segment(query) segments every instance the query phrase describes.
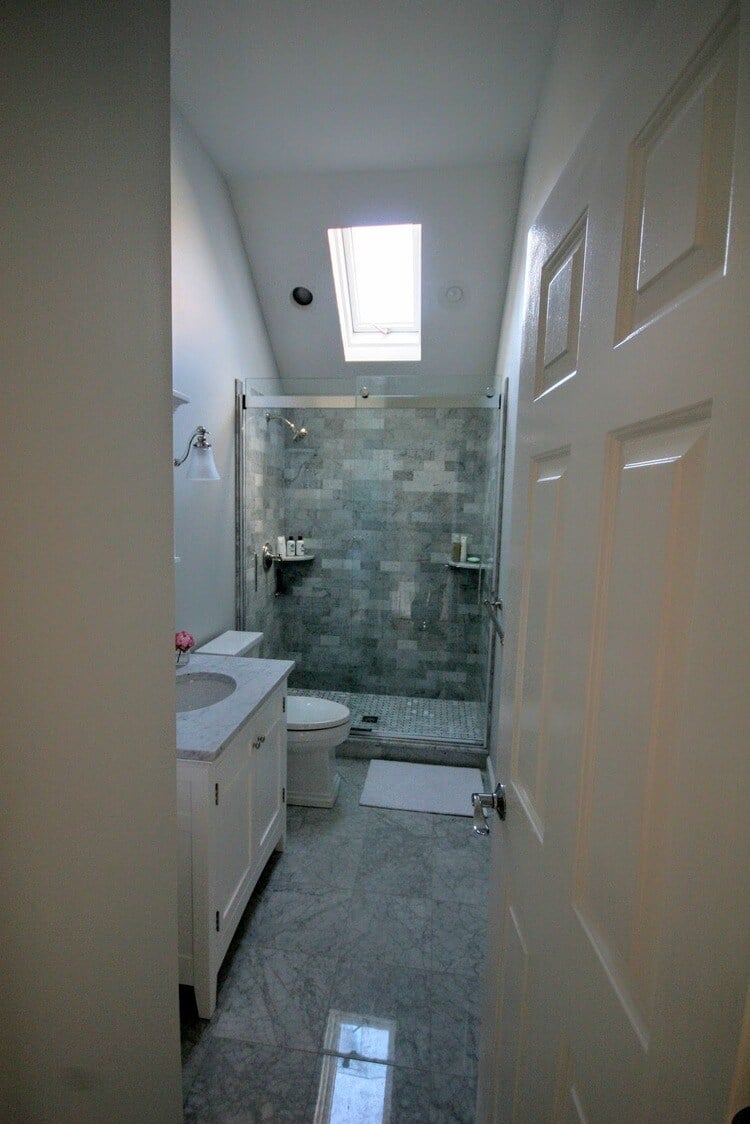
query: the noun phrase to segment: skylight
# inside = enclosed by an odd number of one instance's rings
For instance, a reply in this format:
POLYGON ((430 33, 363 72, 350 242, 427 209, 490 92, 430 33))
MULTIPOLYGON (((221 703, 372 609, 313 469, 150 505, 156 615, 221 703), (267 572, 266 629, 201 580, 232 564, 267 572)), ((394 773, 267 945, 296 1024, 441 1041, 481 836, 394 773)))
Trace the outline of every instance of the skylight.
POLYGON ((417 361, 421 359, 421 224, 403 224, 329 229, 328 234, 345 361, 417 361))

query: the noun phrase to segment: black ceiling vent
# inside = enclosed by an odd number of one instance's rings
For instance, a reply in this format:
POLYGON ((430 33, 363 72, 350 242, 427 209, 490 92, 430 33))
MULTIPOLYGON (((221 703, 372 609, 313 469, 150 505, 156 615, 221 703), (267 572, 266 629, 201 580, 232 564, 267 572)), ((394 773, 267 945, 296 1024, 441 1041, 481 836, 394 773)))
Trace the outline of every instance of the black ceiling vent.
POLYGON ((302 307, 309 306, 313 301, 313 295, 311 291, 305 287, 301 286, 297 286, 292 290, 291 295, 293 301, 298 305, 302 307))

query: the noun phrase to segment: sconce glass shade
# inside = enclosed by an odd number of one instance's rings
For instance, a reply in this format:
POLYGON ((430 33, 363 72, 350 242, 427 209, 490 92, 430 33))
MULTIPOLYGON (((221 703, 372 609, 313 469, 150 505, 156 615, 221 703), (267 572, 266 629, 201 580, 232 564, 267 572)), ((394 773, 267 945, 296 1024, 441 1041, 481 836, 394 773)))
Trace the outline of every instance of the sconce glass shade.
POLYGON ((195 481, 219 481, 221 478, 216 466, 211 445, 193 445, 191 452, 187 475, 188 479, 195 481))

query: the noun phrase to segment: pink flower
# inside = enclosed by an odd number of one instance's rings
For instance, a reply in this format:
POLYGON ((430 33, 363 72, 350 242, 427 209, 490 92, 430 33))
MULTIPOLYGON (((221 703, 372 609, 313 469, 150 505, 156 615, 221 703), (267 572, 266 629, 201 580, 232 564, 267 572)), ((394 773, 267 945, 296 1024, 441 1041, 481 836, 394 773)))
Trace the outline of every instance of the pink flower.
POLYGON ((186 652, 195 646, 195 640, 191 633, 185 630, 180 630, 175 633, 175 649, 182 652, 186 652))

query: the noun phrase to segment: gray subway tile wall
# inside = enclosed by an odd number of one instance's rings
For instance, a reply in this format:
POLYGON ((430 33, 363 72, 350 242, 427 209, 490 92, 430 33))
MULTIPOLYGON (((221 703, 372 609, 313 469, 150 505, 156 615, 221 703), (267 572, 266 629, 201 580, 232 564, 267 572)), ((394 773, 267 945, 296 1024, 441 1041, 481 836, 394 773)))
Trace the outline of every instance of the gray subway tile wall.
POLYGON ((295 424, 308 429, 307 438, 294 443, 286 427, 265 421, 264 408, 246 410, 247 627, 265 632, 263 655, 297 660, 292 687, 455 700, 483 701, 489 633, 480 605, 487 572, 448 569, 452 534, 467 534, 470 552, 489 558, 495 504, 493 486, 499 411, 485 408, 297 409, 283 411, 295 424), (259 566, 259 588, 254 589, 254 554, 281 534, 304 535, 307 551, 317 555, 312 562, 282 564, 265 574, 259 566))

